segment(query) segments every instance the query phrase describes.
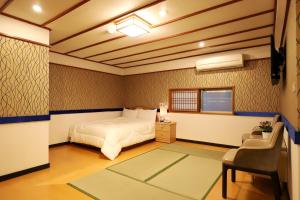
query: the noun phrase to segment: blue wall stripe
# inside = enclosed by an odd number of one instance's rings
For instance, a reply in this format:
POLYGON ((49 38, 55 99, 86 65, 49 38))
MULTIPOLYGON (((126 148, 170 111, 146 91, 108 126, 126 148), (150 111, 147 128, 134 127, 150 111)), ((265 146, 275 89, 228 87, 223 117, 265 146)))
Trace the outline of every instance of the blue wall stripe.
POLYGON ((280 114, 276 112, 235 112, 235 115, 240 116, 246 116, 261 117, 273 117, 277 114, 280 114))
POLYGON ((35 116, 24 116, 8 117, 0 117, 0 124, 15 123, 27 122, 42 121, 46 121, 50 120, 50 115, 37 115, 35 116))
POLYGON ((89 109, 73 110, 61 110, 49 111, 50 115, 69 114, 84 113, 98 112, 102 112, 117 111, 121 111, 124 109, 122 108, 105 108, 103 109, 89 109))
POLYGON ((283 121, 288 132, 289 136, 293 141, 296 144, 300 144, 300 132, 295 128, 294 127, 288 120, 284 115, 281 115, 282 123, 283 121))

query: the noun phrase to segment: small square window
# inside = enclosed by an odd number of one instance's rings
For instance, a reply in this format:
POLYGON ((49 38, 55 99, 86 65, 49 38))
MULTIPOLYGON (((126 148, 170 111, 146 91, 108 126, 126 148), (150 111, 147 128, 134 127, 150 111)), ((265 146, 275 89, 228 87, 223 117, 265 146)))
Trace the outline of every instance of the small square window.
POLYGON ((169 99, 169 108, 171 112, 199 112, 199 89, 172 89, 170 90, 169 99))
POLYGON ((217 113, 232 113, 234 112, 233 103, 233 96, 234 96, 232 87, 227 89, 205 89, 201 90, 201 112, 208 113, 206 112, 217 113))

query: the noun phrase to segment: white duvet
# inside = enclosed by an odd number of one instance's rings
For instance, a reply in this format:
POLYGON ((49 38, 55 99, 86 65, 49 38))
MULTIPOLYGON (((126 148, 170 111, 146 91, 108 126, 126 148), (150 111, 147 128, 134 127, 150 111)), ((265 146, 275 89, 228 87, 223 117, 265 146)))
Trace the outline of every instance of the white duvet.
POLYGON ((154 128, 156 123, 148 120, 138 119, 133 119, 121 117, 111 119, 99 120, 80 124, 73 126, 70 130, 70 141, 73 142, 86 144, 94 146, 101 148, 101 152, 112 161, 118 156, 123 146, 124 147, 138 143, 151 139, 155 138, 154 128))

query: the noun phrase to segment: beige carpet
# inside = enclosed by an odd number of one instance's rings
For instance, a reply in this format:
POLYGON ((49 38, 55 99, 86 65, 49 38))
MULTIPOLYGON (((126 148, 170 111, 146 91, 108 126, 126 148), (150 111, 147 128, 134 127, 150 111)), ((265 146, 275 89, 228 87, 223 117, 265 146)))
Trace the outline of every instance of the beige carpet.
POLYGON ((122 162, 112 166, 106 169, 77 180, 72 181, 68 184, 95 199, 106 200, 190 200, 192 199, 197 200, 204 199, 221 174, 221 159, 224 153, 222 152, 206 150, 174 144, 170 144, 122 162))

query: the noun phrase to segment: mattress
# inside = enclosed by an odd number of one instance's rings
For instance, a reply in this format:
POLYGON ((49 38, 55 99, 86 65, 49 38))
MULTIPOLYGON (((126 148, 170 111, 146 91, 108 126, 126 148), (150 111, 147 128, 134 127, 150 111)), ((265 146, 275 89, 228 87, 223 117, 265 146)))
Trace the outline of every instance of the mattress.
POLYGON ((71 142, 80 143, 90 145, 101 148, 101 152, 109 159, 114 160, 118 155, 121 151, 122 148, 128 146, 152 139, 155 137, 154 126, 155 128, 155 122, 149 121, 149 120, 125 118, 125 117, 112 118, 114 119, 99 120, 85 123, 77 124, 70 128, 69 136, 71 142))

